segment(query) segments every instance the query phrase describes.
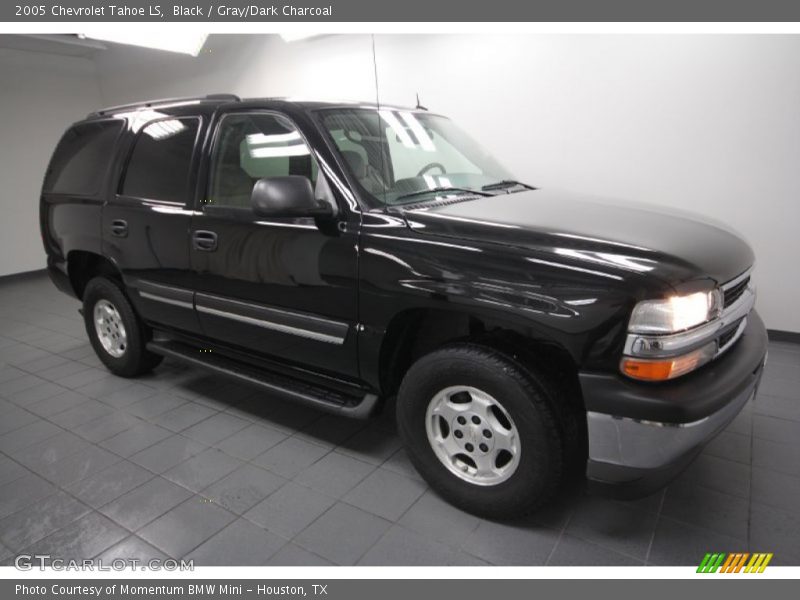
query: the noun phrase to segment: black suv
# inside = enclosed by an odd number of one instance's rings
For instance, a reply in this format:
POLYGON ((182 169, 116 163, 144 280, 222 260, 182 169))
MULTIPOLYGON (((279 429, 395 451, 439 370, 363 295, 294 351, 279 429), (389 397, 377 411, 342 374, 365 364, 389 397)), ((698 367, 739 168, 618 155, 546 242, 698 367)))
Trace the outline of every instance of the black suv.
POLYGON ((100 359, 115 374, 131 378, 156 367, 164 355, 259 387, 268 399, 278 395, 340 415, 366 419, 396 397, 397 424, 412 462, 433 488, 456 505, 483 516, 508 517, 531 511, 548 499, 570 473, 584 473, 592 488, 626 498, 651 492, 674 476, 754 395, 766 359, 765 327, 754 309, 753 253, 746 243, 723 226, 670 212, 537 189, 518 181, 448 119, 423 110, 364 104, 317 103, 217 95, 119 106, 94 112, 64 133, 48 168, 41 197, 41 227, 51 278, 60 289, 82 300, 87 333, 100 359))

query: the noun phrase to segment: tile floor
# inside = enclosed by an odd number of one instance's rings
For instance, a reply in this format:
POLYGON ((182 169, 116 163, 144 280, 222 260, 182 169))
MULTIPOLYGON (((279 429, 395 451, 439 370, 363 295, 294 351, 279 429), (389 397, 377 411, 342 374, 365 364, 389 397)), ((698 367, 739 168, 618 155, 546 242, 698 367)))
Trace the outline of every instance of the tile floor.
POLYGON ((64 558, 168 557, 194 559, 196 565, 304 565, 347 564, 382 565, 696 565, 706 551, 774 551, 773 564, 800 564, 800 345, 771 343, 769 364, 758 398, 704 451, 697 461, 665 491, 636 502, 605 501, 573 490, 536 515, 516 523, 494 523, 451 508, 427 488, 408 463, 388 414, 371 422, 350 421, 266 398, 250 389, 167 361, 153 374, 134 381, 112 376, 103 368, 87 342, 77 302, 57 292, 44 275, 0 283, 0 564, 11 564, 15 554, 36 552, 64 558))

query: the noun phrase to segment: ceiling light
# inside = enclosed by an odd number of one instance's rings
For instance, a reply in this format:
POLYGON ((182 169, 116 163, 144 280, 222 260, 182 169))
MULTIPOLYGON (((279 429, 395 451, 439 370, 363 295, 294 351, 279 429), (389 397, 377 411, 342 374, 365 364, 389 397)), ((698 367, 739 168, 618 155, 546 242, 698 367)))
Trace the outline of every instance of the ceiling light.
POLYGON ((248 144, 252 146, 269 144, 286 143, 302 139, 298 130, 284 134, 265 134, 261 133, 255 134, 248 134, 246 137, 248 144))
POLYGON ((299 31, 297 32, 279 33, 280 37, 287 43, 315 37, 321 35, 317 33, 311 33, 299 31))
POLYGON ((123 31, 106 33, 81 34, 81 37, 121 44, 138 46, 148 48, 197 56, 205 43, 209 34, 188 32, 172 32, 167 36, 161 32, 133 30, 128 32, 123 31))
POLYGON ((406 112, 401 112, 400 115, 403 120, 409 126, 422 147, 424 151, 435 151, 436 149, 432 141, 427 133, 419 122, 412 113, 406 112))
POLYGON ((249 148, 249 153, 252 158, 277 158, 297 156, 305 156, 310 154, 308 147, 304 144, 293 145, 274 147, 261 147, 249 148))
POLYGON ((415 144, 411 137, 403 126, 396 117, 393 112, 386 110, 380 110, 379 114, 389 125, 403 145, 409 148, 415 148, 415 144))

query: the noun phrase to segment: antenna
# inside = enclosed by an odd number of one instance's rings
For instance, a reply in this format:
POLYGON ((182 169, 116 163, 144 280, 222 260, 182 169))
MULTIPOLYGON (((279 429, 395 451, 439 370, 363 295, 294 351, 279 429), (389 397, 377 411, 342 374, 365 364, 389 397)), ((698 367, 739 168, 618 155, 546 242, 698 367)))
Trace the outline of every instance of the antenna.
POLYGON ((420 102, 419 94, 417 91, 416 96, 416 109, 421 110, 428 111, 427 107, 421 105, 420 102))
MULTIPOLYGON (((371 34, 371 42, 376 98, 376 105, 379 115, 381 114, 380 94, 379 87, 378 72, 375 42, 375 35, 371 34)), ((385 154, 384 150, 380 150, 380 170, 381 174, 386 174, 385 154)), ((382 193, 384 206, 384 210, 387 210, 387 202, 386 198, 387 194, 386 184, 384 180, 382 193)), ((380 118, 378 131, 380 142, 383 143, 385 134, 385 130, 383 126, 380 125, 380 118)))

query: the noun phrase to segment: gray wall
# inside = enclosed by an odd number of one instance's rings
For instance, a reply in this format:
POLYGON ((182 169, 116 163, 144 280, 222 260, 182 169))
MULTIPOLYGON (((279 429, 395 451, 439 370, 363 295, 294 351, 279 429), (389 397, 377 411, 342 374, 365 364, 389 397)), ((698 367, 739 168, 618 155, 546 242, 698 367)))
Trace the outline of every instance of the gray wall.
POLYGON ((45 259, 38 224, 38 201, 43 175, 53 149, 64 130, 70 123, 86 114, 101 101, 95 67, 92 61, 86 59, 0 48, 0 179, 0 205, 2 212, 0 219, 0 276, 43 268, 45 259))
MULTIPOLYGON (((416 91, 430 109, 450 115, 481 140, 520 177, 542 187, 557 187, 691 210, 725 221, 745 235, 758 255, 759 308, 770 328, 800 332, 800 281, 795 263, 800 255, 800 237, 795 232, 800 221, 800 36, 720 35, 662 36, 611 35, 461 36, 376 36, 377 63, 382 101, 413 105, 416 91)), ((250 96, 287 96, 371 100, 375 98, 370 36, 327 36, 288 44, 276 36, 212 36, 199 58, 119 47, 94 55, 103 102, 112 104, 145 98, 226 92, 250 96)))

